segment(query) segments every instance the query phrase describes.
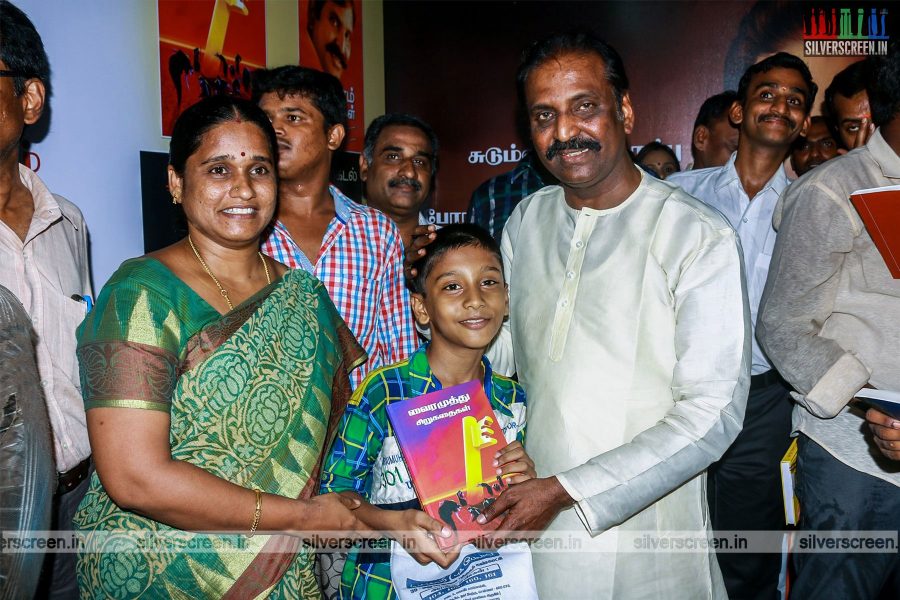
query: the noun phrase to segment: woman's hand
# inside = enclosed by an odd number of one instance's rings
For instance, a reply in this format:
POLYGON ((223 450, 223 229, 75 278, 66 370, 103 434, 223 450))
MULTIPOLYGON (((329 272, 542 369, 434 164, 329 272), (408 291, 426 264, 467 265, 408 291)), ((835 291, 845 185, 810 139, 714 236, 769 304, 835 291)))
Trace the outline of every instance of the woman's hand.
POLYGON ((514 484, 520 483, 536 477, 535 465, 533 461, 527 454, 522 444, 518 441, 514 441, 503 448, 496 453, 493 465, 497 468, 497 474, 509 483, 514 484))
POLYGON ((441 537, 448 538, 453 534, 445 524, 422 511, 410 509, 402 511, 383 511, 388 522, 389 528, 388 534, 405 548, 410 555, 418 562, 423 565, 433 562, 444 568, 448 567, 455 561, 459 554, 459 547, 455 548, 449 551, 443 551, 438 547, 435 537, 441 537))
POLYGON ((361 534, 371 532, 371 528, 358 518, 354 512, 361 504, 360 499, 349 494, 327 493, 303 501, 303 513, 300 518, 303 528, 295 533, 301 537, 305 538, 310 534, 324 533, 327 538, 331 532, 344 532, 336 537, 357 537, 361 534))

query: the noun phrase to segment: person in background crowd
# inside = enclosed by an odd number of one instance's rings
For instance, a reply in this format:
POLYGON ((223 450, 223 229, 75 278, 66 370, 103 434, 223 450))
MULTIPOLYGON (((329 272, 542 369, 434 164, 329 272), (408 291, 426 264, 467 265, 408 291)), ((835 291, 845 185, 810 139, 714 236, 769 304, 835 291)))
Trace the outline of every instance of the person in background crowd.
POLYGON ((371 369, 403 360, 415 350, 417 341, 403 275, 403 247, 398 228, 381 212, 354 202, 329 183, 332 154, 341 146, 345 135, 346 105, 340 83, 332 76, 306 67, 284 66, 269 70, 257 70, 254 75, 254 97, 273 123, 278 140, 279 203, 272 231, 262 245, 263 252, 292 268, 301 268, 313 274, 325 284, 338 311, 369 356, 365 364, 350 374, 354 389, 371 369))
POLYGON ((334 76, 340 80, 348 67, 351 53, 351 39, 355 24, 355 5, 353 0, 310 0, 308 6, 306 35, 301 36, 301 56, 305 64, 310 51, 316 55, 321 70, 334 76))
MULTIPOLYGON (((892 43, 887 56, 873 59, 873 76, 867 92, 876 129, 864 147, 816 168, 786 191, 773 217, 778 236, 761 305, 758 338, 775 365, 795 389, 794 427, 798 434, 798 481, 795 489, 802 508, 799 526, 805 532, 828 531, 897 531, 900 512, 900 472, 895 461, 900 443, 900 422, 872 409, 869 414, 870 423, 875 424, 875 437, 869 437, 862 412, 853 399, 862 386, 900 391, 900 280, 894 279, 848 197, 853 191, 900 184, 900 44, 892 43)), ((791 597, 821 600, 855 598, 900 597, 900 555, 894 547, 884 553, 838 552, 793 553, 796 577, 791 584, 791 597)))
POLYGON ((645 144, 635 157, 637 163, 641 166, 649 167, 661 179, 665 179, 670 175, 681 170, 677 157, 672 149, 668 146, 656 141, 645 144))
POLYGON ((417 227, 428 224, 421 215, 421 208, 430 195, 433 188, 438 168, 438 139, 432 128, 426 123, 414 116, 402 114, 385 114, 373 120, 366 131, 363 151, 360 157, 360 176, 365 186, 365 198, 368 205, 379 210, 389 217, 398 226, 404 247, 408 247, 417 227))
POLYGON ((801 176, 810 170, 837 156, 839 148, 826 119, 821 116, 811 117, 810 124, 805 136, 801 136, 796 139, 791 151, 791 165, 797 175, 801 176))
POLYGON ((837 74, 825 91, 823 110, 827 117, 844 150, 852 150, 865 144, 876 127, 871 118, 871 113, 867 89, 869 83, 871 67, 869 61, 855 62, 837 74))
MULTIPOLYGON (((752 327, 756 325, 759 303, 765 284, 776 233, 772 226, 772 215, 779 197, 789 184, 783 163, 792 145, 809 128, 809 115, 817 89, 809 70, 799 57, 779 52, 749 67, 741 79, 729 117, 740 129, 738 149, 725 166, 674 174, 669 181, 724 214, 741 238, 752 327)), ((792 405, 790 391, 753 336, 750 392, 742 431, 720 461, 712 465, 709 471, 708 494, 712 526, 715 531, 777 531, 783 527, 782 495, 778 463, 790 445, 792 405)), ((731 598, 772 598, 776 596, 782 560, 777 552, 755 554, 743 553, 716 554, 731 598)))
MULTIPOLYGON (((49 92, 50 66, 40 36, 27 16, 9 1, 1 0, 0 5, 0 284, 10 290, 26 309, 35 331, 37 364, 52 429, 57 479, 54 486, 52 529, 64 531, 71 530, 72 517, 87 488, 91 454, 75 358, 75 329, 84 317, 92 300, 86 226, 80 210, 65 198, 51 193, 35 173, 18 162, 20 141, 25 126, 36 123, 42 115, 49 92)), ((38 592, 41 597, 78 598, 75 570, 75 555, 71 553, 49 553, 38 592)))
POLYGON ((708 98, 703 102, 699 110, 693 126, 691 147, 693 162, 691 169, 699 169, 722 166, 727 163, 733 153, 737 149, 739 130, 730 122, 728 114, 737 95, 733 90, 726 91, 708 98))
POLYGON ((179 598, 240 597, 321 598, 321 591, 313 573, 314 555, 299 541, 308 531, 369 530, 353 515, 360 502, 334 494, 317 495, 323 454, 350 396, 348 373, 364 360, 364 354, 339 316, 321 282, 302 270, 290 270, 259 252, 260 238, 275 212, 277 140, 267 117, 253 102, 218 95, 193 104, 178 117, 171 137, 168 179, 173 201, 184 208, 189 236, 164 249, 123 263, 101 291, 97 305, 78 329, 78 350, 88 422, 97 470, 74 521, 86 544, 79 555, 78 575, 82 598, 136 597, 179 598), (134 552, 122 529, 162 544, 162 549, 134 552), (229 551, 235 540, 195 531, 246 533, 244 552, 229 551), (108 544, 112 533, 119 535, 125 550, 108 544), (253 537, 254 532, 284 532, 253 537))
POLYGON ((515 168, 508 172, 493 177, 479 185, 473 193, 465 217, 466 222, 477 224, 486 230, 500 243, 503 229, 514 208, 526 197, 552 182, 552 176, 546 173, 533 151, 528 151, 519 161, 515 168))
MULTIPOLYGON (((767 57, 779 52, 784 52, 803 57, 815 81, 830 82, 837 73, 859 59, 854 56, 804 56, 804 8, 814 3, 800 3, 790 0, 757 0, 741 20, 725 57, 723 68, 723 79, 726 88, 734 88, 747 68, 767 57)), ((812 98, 811 115, 819 114, 822 97, 812 98)), ((853 36, 858 32, 855 23, 851 29, 853 36)))
POLYGON ((536 155, 560 183, 537 192, 518 205, 503 231, 502 252, 510 289, 510 318, 488 355, 498 372, 515 373, 529 394, 528 447, 540 477, 509 487, 482 517, 497 520, 500 530, 543 531, 543 543, 576 535, 580 551, 535 552, 533 559, 539 595, 548 598, 724 598, 725 590, 712 552, 652 555, 616 550, 630 532, 670 530, 706 531, 705 469, 724 452, 741 429, 748 381, 749 325, 733 315, 747 315, 737 236, 722 216, 676 187, 643 174, 630 159, 627 141, 635 119, 622 60, 613 48, 589 33, 568 33, 541 40, 526 51, 516 81, 529 121, 536 155))

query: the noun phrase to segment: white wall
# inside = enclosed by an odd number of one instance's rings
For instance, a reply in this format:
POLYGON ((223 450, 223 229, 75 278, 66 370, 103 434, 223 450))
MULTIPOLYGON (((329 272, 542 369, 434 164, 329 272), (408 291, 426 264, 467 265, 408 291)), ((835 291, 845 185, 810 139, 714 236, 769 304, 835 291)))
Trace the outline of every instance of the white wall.
POLYGON ((139 150, 168 151, 168 139, 161 137, 159 88, 158 31, 155 0, 13 0, 31 19, 42 37, 51 63, 53 92, 50 128, 45 138, 30 148, 42 159, 39 174, 53 192, 61 194, 78 205, 84 214, 91 236, 95 293, 124 259, 143 254, 139 150))

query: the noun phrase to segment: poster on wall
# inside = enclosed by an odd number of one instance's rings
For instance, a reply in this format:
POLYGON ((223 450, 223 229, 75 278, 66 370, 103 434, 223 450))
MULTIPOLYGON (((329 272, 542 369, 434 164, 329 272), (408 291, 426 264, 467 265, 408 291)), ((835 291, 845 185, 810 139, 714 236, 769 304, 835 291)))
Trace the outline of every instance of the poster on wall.
POLYGON ((344 149, 353 152, 362 151, 365 122, 364 117, 362 43, 362 23, 361 6, 359 0, 299 0, 299 47, 300 65, 309 67, 332 74, 340 80, 346 97, 348 114, 348 129, 344 149))
POLYGON ((223 94, 249 98, 251 94, 252 71, 266 66, 265 0, 158 0, 159 32, 159 50, 162 135, 170 136, 175 121, 183 110, 204 97, 223 94))

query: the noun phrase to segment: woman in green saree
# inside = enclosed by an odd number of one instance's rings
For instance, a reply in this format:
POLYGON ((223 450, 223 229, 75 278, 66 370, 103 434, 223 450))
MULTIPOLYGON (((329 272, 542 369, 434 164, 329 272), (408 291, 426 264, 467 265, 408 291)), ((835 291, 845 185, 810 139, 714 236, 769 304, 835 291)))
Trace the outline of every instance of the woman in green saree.
POLYGON ((96 473, 74 520, 85 544, 77 565, 81 597, 111 598, 320 597, 313 573, 313 555, 303 548, 303 531, 366 530, 353 514, 358 501, 333 494, 315 496, 322 458, 349 397, 348 374, 365 356, 336 312, 322 284, 301 270, 292 271, 258 252, 260 235, 273 216, 276 198, 276 136, 266 116, 251 102, 215 96, 186 109, 175 124, 170 147, 169 186, 175 202, 183 204, 189 237, 156 253, 124 262, 101 291, 96 306, 78 330, 78 356, 96 473))

